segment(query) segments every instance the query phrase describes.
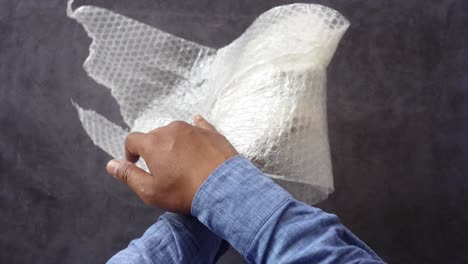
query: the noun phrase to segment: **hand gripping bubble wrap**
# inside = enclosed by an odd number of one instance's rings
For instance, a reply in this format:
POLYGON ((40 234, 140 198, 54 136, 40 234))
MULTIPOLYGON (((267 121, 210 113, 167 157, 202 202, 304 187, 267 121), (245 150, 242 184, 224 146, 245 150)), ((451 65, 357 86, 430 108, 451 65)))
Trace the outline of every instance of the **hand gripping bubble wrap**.
MULTIPOLYGON (((111 93, 120 106, 121 113, 130 131, 114 124, 92 110, 85 110, 76 105, 82 125, 95 144, 112 156, 119 159, 124 157, 123 145, 126 135, 131 131, 146 132, 175 120, 190 121, 195 112, 203 115, 230 141, 239 152, 255 163, 258 167, 301 200, 310 203, 316 203, 326 198, 333 190, 333 182, 326 119, 326 69, 342 36, 350 24, 340 13, 327 7, 313 4, 295 4, 276 7, 260 15, 244 33, 230 44, 218 50, 191 42, 102 8, 90 6, 82 6, 73 11, 69 0, 67 14, 82 24, 93 41, 90 47, 90 54, 83 67, 91 77, 101 84, 111 89, 111 93)), ((137 164, 146 169, 144 160, 137 164)))

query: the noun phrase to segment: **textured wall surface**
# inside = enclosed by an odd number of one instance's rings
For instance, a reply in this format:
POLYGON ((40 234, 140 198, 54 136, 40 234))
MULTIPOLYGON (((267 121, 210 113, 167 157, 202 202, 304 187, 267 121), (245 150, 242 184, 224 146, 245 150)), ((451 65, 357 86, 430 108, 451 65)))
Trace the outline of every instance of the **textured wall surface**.
MULTIPOLYGON (((351 26, 340 44, 328 71, 328 117, 335 185, 335 192, 320 207, 339 216, 343 223, 390 263, 455 263, 468 262, 468 224, 468 58, 468 2, 461 0, 429 1, 423 0, 368 1, 362 0, 340 1, 313 1, 335 8, 350 20, 351 26)), ((95 109, 116 123, 124 125, 116 103, 110 96, 109 90, 91 80, 81 68, 91 41, 80 26, 65 15, 65 0, 0 0, 0 263, 101 263, 144 231, 162 212, 144 207, 129 190, 105 174, 104 167, 109 157, 92 143, 82 128, 70 100, 78 101, 83 107, 95 109)), ((215 1, 146 0, 132 1, 75 1, 79 4, 89 3, 111 9, 181 37, 217 48, 231 42, 261 13, 274 6, 288 1, 219 0, 215 1)), ((240 263, 242 259, 231 250, 220 263, 240 263)))

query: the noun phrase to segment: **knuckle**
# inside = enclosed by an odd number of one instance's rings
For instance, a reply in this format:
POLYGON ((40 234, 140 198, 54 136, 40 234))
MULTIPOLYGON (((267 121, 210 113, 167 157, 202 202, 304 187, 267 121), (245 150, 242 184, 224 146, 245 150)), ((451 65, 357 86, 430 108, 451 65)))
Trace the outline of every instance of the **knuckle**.
POLYGON ((181 129, 185 128, 189 126, 188 123, 187 123, 183 121, 175 121, 171 122, 168 126, 174 129, 181 129))
POLYGON ((117 174, 121 180, 125 183, 127 183, 129 178, 132 173, 133 169, 133 165, 129 164, 130 163, 126 163, 121 166, 120 167, 117 173, 117 174))
POLYGON ((150 134, 158 134, 160 132, 161 128, 162 127, 158 127, 154 129, 147 133, 150 134))
POLYGON ((149 137, 148 138, 149 144, 154 145, 156 145, 159 141, 159 133, 157 132, 152 132, 153 133, 149 134, 149 137))
POLYGON ((125 143, 123 144, 127 145, 130 144, 132 140, 133 140, 136 135, 136 132, 132 132, 128 134, 125 139, 125 143))
POLYGON ((131 134, 128 134, 125 138, 124 144, 125 146, 129 145, 129 144, 131 140, 131 134))

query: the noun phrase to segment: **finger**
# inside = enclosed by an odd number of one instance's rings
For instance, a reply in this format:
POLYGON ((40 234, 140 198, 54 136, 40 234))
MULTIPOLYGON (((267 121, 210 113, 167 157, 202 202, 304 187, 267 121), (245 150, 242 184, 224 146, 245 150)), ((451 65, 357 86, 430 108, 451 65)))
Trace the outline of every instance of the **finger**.
POLYGON ((194 125, 200 128, 206 129, 215 132, 217 132, 216 128, 203 118, 201 115, 197 114, 196 114, 193 119, 194 125))
POLYGON ((137 132, 133 132, 129 134, 128 134, 125 140, 125 159, 133 163, 137 162, 143 151, 147 138, 145 133, 137 132))
POLYGON ((127 185, 127 186, 141 198, 145 197, 145 193, 148 192, 152 185, 153 178, 152 175, 143 170, 132 163, 124 160, 112 160, 107 163, 106 168, 108 173, 127 185))

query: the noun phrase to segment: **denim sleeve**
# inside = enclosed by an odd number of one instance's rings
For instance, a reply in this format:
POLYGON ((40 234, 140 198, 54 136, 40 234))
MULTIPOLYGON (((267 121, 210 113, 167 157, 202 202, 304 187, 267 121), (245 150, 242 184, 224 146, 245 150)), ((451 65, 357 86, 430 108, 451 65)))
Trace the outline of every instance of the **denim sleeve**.
POLYGON ((319 209, 297 201, 287 192, 257 169, 251 162, 239 155, 227 161, 215 170, 202 185, 194 198, 192 206, 192 214, 196 217, 213 232, 230 243, 250 263, 384 263, 381 259, 364 243, 343 226, 335 215, 325 213, 319 209))
POLYGON ((170 213, 165 213, 160 217, 158 221, 154 224, 144 233, 142 237, 131 241, 127 248, 122 250, 112 257, 107 263, 111 264, 124 263, 208 263, 215 263, 219 256, 227 250, 228 244, 224 241, 215 235, 203 225, 195 217, 181 215, 170 213))

